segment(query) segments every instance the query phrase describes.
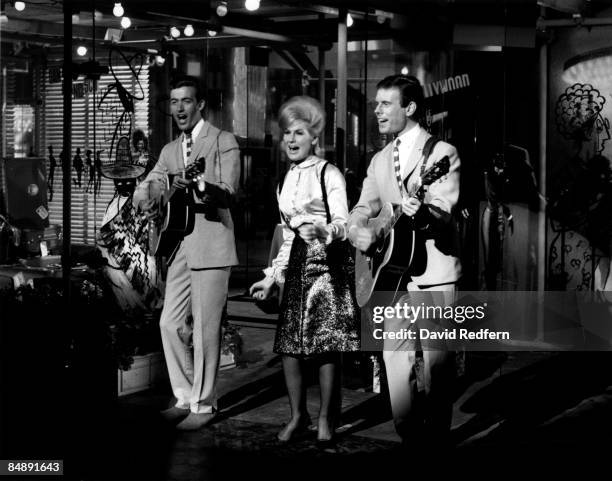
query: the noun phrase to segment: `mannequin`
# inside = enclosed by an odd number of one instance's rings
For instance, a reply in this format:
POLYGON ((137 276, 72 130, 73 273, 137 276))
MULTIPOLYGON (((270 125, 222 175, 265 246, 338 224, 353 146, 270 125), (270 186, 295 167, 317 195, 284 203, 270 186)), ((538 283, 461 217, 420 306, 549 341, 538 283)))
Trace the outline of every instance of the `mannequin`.
MULTIPOLYGON (((111 285, 120 306, 126 313, 146 313, 158 308, 161 300, 161 281, 154 256, 148 254, 148 221, 143 212, 135 210, 132 201, 137 179, 145 169, 138 166, 126 166, 119 169, 113 169, 112 176, 116 189, 115 195, 107 207, 98 236, 98 247, 108 264, 105 270, 105 274, 111 285)), ((110 173, 106 171, 106 176, 110 178, 110 173)))

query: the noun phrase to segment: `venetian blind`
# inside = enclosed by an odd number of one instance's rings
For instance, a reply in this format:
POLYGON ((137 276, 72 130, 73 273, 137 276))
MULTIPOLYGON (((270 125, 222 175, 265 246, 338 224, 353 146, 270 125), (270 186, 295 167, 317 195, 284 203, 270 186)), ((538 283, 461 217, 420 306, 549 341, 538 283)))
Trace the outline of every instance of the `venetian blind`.
POLYGON ((16 79, 12 69, 4 67, 2 73, 2 83, 1 87, 2 91, 2 98, 6 100, 2 113, 1 128, 2 142, 3 150, 2 155, 6 158, 12 157, 14 153, 14 130, 15 84, 16 79))
MULTIPOLYGON (((92 151, 91 159, 95 161, 95 151, 103 151, 101 157, 103 161, 109 158, 111 134, 123 111, 116 88, 111 91, 103 103, 108 107, 101 111, 95 107, 110 85, 116 81, 112 75, 103 75, 98 82, 95 94, 89 83, 74 82, 73 90, 78 98, 73 95, 72 106, 72 150, 69 158, 74 159, 78 147, 84 165, 80 188, 75 183, 77 176, 73 163, 72 174, 71 221, 72 243, 93 244, 108 204, 114 195, 115 187, 112 180, 102 177, 98 194, 94 195, 86 159, 87 149, 92 151)), ((54 156, 57 162, 53 182, 53 194, 49 201, 50 224, 54 225, 63 223, 63 177, 60 159, 63 141, 63 107, 62 82, 51 83, 47 70, 44 81, 45 102, 43 107, 44 147, 46 153, 49 145, 53 146, 54 156)), ((149 123, 149 80, 148 67, 144 65, 138 77, 140 87, 128 67, 114 67, 114 72, 124 88, 130 93, 140 97, 144 92, 144 100, 134 100, 134 113, 132 117, 132 132, 138 128, 147 134, 149 123)), ((47 154, 47 172, 50 172, 49 158, 47 154)))

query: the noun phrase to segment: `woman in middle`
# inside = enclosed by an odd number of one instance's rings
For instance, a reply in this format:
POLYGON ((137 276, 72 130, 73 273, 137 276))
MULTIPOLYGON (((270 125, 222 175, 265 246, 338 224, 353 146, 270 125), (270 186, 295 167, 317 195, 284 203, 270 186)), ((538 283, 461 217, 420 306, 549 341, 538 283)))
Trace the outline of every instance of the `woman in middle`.
POLYGON ((341 352, 357 351, 360 347, 359 324, 360 317, 354 293, 354 265, 346 238, 346 225, 348 214, 345 181, 339 169, 314 154, 325 123, 324 112, 319 103, 310 97, 302 96, 289 99, 279 110, 279 124, 283 135, 282 144, 291 165, 278 190, 279 208, 283 222, 283 243, 271 266, 264 270, 265 278, 251 286, 250 293, 258 300, 268 299, 277 285, 282 293, 278 326, 274 344, 274 352, 281 355, 291 411, 291 419, 278 434, 278 441, 287 442, 295 435, 309 427, 310 419, 306 407, 306 393, 303 370, 307 361, 318 365, 320 389, 320 405, 317 440, 322 447, 332 442, 334 431, 334 393, 341 352))

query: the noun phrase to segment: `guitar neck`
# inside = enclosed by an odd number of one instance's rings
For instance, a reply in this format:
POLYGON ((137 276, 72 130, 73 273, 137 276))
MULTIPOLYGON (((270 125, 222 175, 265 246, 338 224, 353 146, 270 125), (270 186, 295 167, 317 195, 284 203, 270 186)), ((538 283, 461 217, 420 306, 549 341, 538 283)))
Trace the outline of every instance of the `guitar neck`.
POLYGON ((402 205, 400 204, 394 207, 393 219, 392 220, 391 226, 392 228, 395 224, 403 214, 402 205))

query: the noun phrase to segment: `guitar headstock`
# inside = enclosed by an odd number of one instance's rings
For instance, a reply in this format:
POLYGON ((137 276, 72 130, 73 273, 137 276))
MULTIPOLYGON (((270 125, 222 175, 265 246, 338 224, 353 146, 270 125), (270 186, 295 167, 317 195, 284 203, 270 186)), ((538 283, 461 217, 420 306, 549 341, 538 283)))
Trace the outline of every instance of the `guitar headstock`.
POLYGON ((205 157, 200 157, 188 166, 185 171, 185 179, 192 179, 201 174, 205 172, 205 157))
POLYGON ((421 186, 427 186, 432 184, 444 176, 449 173, 450 167, 450 161, 448 156, 445 156, 436 162, 428 169, 424 173, 421 179, 421 186))

